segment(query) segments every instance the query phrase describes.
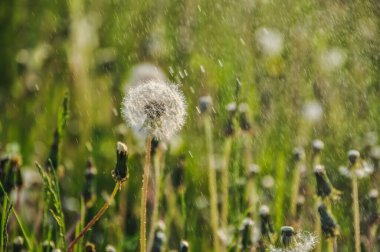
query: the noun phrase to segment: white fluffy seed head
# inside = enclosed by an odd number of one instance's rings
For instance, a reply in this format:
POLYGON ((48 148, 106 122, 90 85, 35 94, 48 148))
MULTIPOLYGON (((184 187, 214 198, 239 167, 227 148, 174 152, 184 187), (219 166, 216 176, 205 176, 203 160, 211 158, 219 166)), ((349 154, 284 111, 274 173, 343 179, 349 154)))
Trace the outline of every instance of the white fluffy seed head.
POLYGON ((140 131, 146 134, 151 134, 155 137, 162 140, 167 140, 174 134, 180 130, 184 124, 186 115, 186 106, 184 96, 175 84, 169 84, 164 81, 158 80, 150 80, 135 86, 129 89, 123 100, 122 107, 122 116, 134 130, 140 131))
POLYGON ((290 246, 285 248, 281 247, 274 247, 272 244, 269 249, 270 252, 305 252, 312 251, 318 243, 319 242, 319 238, 315 234, 308 232, 304 231, 300 231, 295 234, 293 241, 290 246))

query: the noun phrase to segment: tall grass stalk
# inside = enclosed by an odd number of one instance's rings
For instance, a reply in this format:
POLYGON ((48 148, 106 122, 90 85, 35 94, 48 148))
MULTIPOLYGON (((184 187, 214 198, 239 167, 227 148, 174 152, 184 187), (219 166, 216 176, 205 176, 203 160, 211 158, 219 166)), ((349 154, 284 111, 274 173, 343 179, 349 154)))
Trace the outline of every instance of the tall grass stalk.
MULTIPOLYGON (((25 228, 15 209, 11 206, 11 210, 20 228, 26 242, 27 248, 31 251, 33 251, 33 245, 29 236, 27 233, 25 228)), ((0 182, 0 186, 1 190, 4 195, 4 202, 6 201, 10 204, 12 204, 7 193, 6 192, 1 181, 0 182)), ((4 218, 4 216, 2 213, 2 218, 4 218)), ((2 233, 1 236, 3 235, 2 233)), ((4 208, 4 205, 3 206, 4 208)))
POLYGON ((145 162, 143 178, 143 182, 141 199, 140 220, 140 251, 142 252, 146 252, 146 205, 147 199, 148 183, 150 167, 151 159, 151 149, 152 135, 148 134, 147 136, 146 143, 146 151, 145 162))
POLYGON ((221 184, 222 190, 222 199, 221 218, 221 224, 223 228, 227 227, 228 223, 228 219, 229 197, 229 164, 231 153, 232 141, 232 137, 228 136, 230 137, 226 137, 224 148, 223 164, 222 173, 222 186, 221 184))
POLYGON ((219 247, 218 234, 218 220, 219 218, 217 202, 216 174, 215 169, 214 150, 213 145, 212 128, 211 117, 208 115, 204 115, 203 119, 204 121, 204 125, 206 141, 207 152, 208 158, 208 180, 209 184, 210 202, 210 214, 211 224, 213 243, 213 247, 214 251, 220 251, 219 247))

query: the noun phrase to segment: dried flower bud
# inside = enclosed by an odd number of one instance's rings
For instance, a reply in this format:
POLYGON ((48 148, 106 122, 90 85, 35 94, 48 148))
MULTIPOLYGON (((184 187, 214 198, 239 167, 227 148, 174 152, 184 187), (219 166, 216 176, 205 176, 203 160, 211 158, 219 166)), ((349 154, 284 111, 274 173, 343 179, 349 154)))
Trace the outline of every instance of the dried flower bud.
POLYGON ((331 193, 333 188, 326 174, 326 173, 325 169, 323 165, 316 165, 314 169, 314 172, 316 180, 316 187, 317 195, 323 198, 328 197, 331 193))
POLYGON ((239 106, 239 113, 240 111, 239 122, 240 128, 244 131, 249 131, 251 128, 251 123, 249 122, 248 115, 248 110, 249 108, 247 103, 241 103, 239 106))
POLYGON ((271 219, 269 207, 265 205, 262 205, 259 210, 260 218, 260 231, 262 236, 268 236, 273 233, 274 233, 273 224, 271 219))
POLYGON ((326 237, 334 237, 338 234, 337 225, 335 220, 331 213, 330 214, 325 204, 324 205, 323 203, 319 205, 318 210, 318 211, 320 215, 321 226, 323 233, 326 237))
POLYGON ((352 150, 348 151, 348 158, 351 164, 352 165, 353 165, 357 162, 360 157, 360 152, 356 150, 352 150))
POLYGON ((85 251, 88 252, 96 252, 96 248, 95 244, 94 244, 90 242, 86 242, 85 247, 85 251))
POLYGON ((253 242, 252 240, 253 236, 253 229, 254 223, 252 219, 250 214, 248 214, 248 215, 243 221, 242 225, 240 229, 242 239, 241 242, 242 250, 244 251, 248 249, 252 246, 253 242))
POLYGON ((153 157, 156 153, 158 148, 159 148, 160 142, 157 138, 154 137, 151 142, 151 154, 153 157))
POLYGON ((203 113, 210 112, 212 105, 212 100, 211 96, 203 96, 199 98, 198 107, 200 112, 203 113))
POLYGON ((189 243, 185 240, 181 240, 179 248, 179 252, 188 252, 189 250, 189 243))
POLYGON ((290 246, 293 240, 294 234, 295 236, 295 232, 293 228, 294 227, 288 226, 284 226, 282 227, 281 228, 281 240, 282 244, 285 248, 290 246))
POLYGON ((181 155, 178 160, 177 163, 174 168, 172 174, 172 183, 174 188, 177 189, 180 187, 184 184, 185 176, 185 155, 181 155))
POLYGON ((305 197, 301 195, 300 194, 297 198, 296 207, 296 215, 297 219, 300 219, 301 215, 302 209, 305 203, 305 197))
POLYGON ((90 158, 87 162, 87 166, 85 174, 85 182, 83 190, 83 196, 85 204, 89 207, 92 206, 92 203, 95 202, 96 197, 95 190, 95 186, 94 177, 96 176, 97 172, 97 170, 92 160, 90 158))
POLYGON ((127 147, 124 143, 120 142, 118 142, 117 145, 117 160, 115 168, 113 172, 113 176, 115 180, 120 181, 125 181, 127 178, 128 172, 127 168, 128 154, 127 147))
POLYGON ((255 177, 259 173, 260 169, 259 165, 255 164, 251 163, 253 164, 249 164, 248 171, 248 177, 251 178, 255 177))
POLYGON ((323 150, 324 146, 324 142, 318 139, 314 140, 312 144, 313 152, 316 154, 320 153, 323 150))
POLYGON ((295 162, 298 162, 304 159, 305 157, 305 152, 303 148, 301 147, 296 147, 293 151, 293 158, 295 162))
POLYGON ((15 252, 19 252, 23 251, 24 248, 25 250, 25 245, 24 238, 20 236, 17 236, 13 241, 13 251, 15 252))
POLYGON ((152 248, 152 252, 159 252, 163 251, 163 247, 166 241, 166 236, 164 232, 160 230, 157 230, 155 233, 155 235, 152 248))
POLYGON ((224 133, 226 137, 230 137, 234 134, 235 130, 234 123, 233 124, 233 120, 231 117, 227 119, 224 129, 224 133))
POLYGON ((42 245, 42 251, 45 252, 50 252, 54 250, 55 249, 55 245, 53 241, 51 241, 45 240, 42 245))
POLYGON ((368 194, 365 201, 365 204, 363 204, 364 212, 363 219, 362 221, 364 226, 369 227, 379 222, 380 216, 378 204, 378 190, 376 189, 371 189, 368 194))
POLYGON ((114 246, 109 244, 109 245, 106 246, 105 251, 108 252, 116 252, 117 251, 115 247, 114 246))

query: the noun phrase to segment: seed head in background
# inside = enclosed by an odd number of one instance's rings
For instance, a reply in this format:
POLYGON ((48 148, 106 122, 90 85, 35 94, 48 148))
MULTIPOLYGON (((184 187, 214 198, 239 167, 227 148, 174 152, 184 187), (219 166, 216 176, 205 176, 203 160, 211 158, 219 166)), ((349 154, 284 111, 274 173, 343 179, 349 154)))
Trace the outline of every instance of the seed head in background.
POLYGON ((176 85, 170 84, 160 80, 149 80, 149 81, 130 88, 123 100, 122 107, 122 113, 123 117, 133 129, 149 134, 161 140, 167 140, 178 131, 181 129, 185 122, 186 112, 186 106, 184 97, 182 93, 176 85))

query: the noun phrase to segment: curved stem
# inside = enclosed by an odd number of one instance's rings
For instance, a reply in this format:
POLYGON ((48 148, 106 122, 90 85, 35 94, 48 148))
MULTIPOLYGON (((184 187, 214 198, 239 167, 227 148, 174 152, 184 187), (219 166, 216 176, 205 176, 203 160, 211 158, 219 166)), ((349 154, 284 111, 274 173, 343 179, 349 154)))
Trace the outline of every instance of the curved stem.
POLYGON ((141 200, 140 221, 140 251, 142 252, 146 252, 146 209, 147 195, 148 183, 150 167, 151 151, 151 146, 152 136, 148 134, 146 141, 146 155, 144 171, 143 178, 142 195, 141 200))
POLYGON ((99 219, 104 213, 107 210, 115 196, 118 190, 120 189, 121 183, 120 181, 117 181, 115 186, 111 195, 103 206, 98 212, 92 219, 84 228, 79 234, 70 244, 67 250, 67 252, 72 252, 75 245, 88 231, 99 219))

